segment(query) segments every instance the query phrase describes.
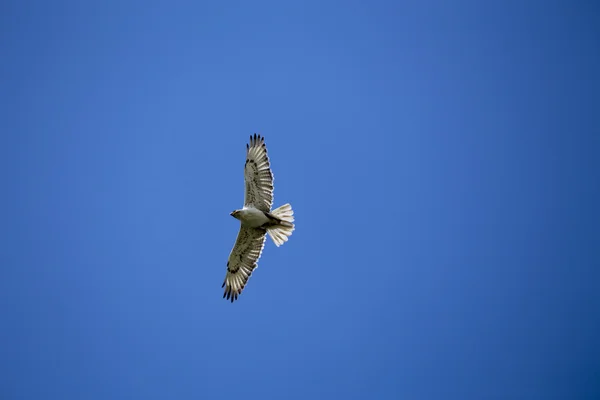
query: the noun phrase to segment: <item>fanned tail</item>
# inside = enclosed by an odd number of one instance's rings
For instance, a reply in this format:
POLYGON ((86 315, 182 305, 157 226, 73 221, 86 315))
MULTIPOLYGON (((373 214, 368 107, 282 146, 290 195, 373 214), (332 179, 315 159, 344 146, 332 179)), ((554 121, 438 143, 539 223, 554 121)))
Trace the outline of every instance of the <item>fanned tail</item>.
POLYGON ((272 211, 271 214, 275 217, 282 221, 279 224, 267 227, 267 232, 277 247, 288 241, 288 240, 295 228, 293 223, 294 221, 294 213, 290 204, 287 203, 272 211))

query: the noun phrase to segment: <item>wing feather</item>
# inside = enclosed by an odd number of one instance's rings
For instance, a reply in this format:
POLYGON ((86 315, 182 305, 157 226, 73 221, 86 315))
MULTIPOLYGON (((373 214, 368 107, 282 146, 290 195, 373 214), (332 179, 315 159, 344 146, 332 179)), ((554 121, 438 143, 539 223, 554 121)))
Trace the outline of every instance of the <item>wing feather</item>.
POLYGON ((240 225, 240 230, 233 248, 229 256, 227 264, 227 272, 222 287, 226 287, 223 296, 232 302, 238 298, 244 288, 254 269, 258 267, 257 263, 262 253, 266 238, 266 230, 258 228, 250 228, 240 225))
POLYGON ((245 194, 244 203, 245 207, 253 207, 265 212, 270 212, 273 201, 274 180, 266 147, 263 137, 255 133, 250 139, 249 146, 247 143, 247 154, 244 173, 245 179, 245 194))

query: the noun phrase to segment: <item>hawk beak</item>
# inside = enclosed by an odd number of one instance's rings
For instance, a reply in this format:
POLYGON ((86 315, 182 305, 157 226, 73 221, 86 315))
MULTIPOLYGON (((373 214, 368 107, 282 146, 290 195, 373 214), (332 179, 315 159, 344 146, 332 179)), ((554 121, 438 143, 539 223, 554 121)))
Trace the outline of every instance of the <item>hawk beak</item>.
POLYGON ((231 211, 230 216, 234 216, 234 212, 232 212, 231 211))

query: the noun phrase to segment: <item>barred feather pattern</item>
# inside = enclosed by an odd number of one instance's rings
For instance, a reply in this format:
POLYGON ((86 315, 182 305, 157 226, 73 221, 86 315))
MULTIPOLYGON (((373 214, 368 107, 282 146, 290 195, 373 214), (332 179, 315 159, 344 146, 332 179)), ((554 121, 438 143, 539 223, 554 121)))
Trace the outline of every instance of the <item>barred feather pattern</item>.
POLYGON ((254 269, 258 267, 257 263, 262 253, 266 238, 266 231, 261 228, 249 228, 240 225, 240 229, 234 246, 229 256, 227 264, 227 271, 225 279, 222 285, 225 289, 223 297, 233 302, 238 299, 249 279, 254 269))
POLYGON ((269 212, 272 208, 274 185, 273 187, 274 178, 270 167, 270 163, 264 139, 265 138, 255 133, 250 139, 250 143, 246 145, 247 151, 244 173, 245 179, 245 194, 244 203, 245 207, 253 207, 264 212, 269 212))

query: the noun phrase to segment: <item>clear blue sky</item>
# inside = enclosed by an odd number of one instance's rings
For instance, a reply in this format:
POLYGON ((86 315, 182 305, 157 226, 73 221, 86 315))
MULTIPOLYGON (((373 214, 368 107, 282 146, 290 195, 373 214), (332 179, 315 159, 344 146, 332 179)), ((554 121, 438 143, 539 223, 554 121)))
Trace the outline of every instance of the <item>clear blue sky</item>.
POLYGON ((0 296, 0 399, 26 399, 580 399, 600 397, 600 249, 599 219, 600 12, 590 1, 314 2, 8 2, 0 5, 0 153, 2 192, 0 296), (228 213, 242 205, 245 144, 254 131, 265 135, 275 175, 275 205, 291 202, 298 222, 291 240, 279 249, 268 241, 260 263, 239 301, 233 304, 222 299, 226 261, 239 225, 228 213))

